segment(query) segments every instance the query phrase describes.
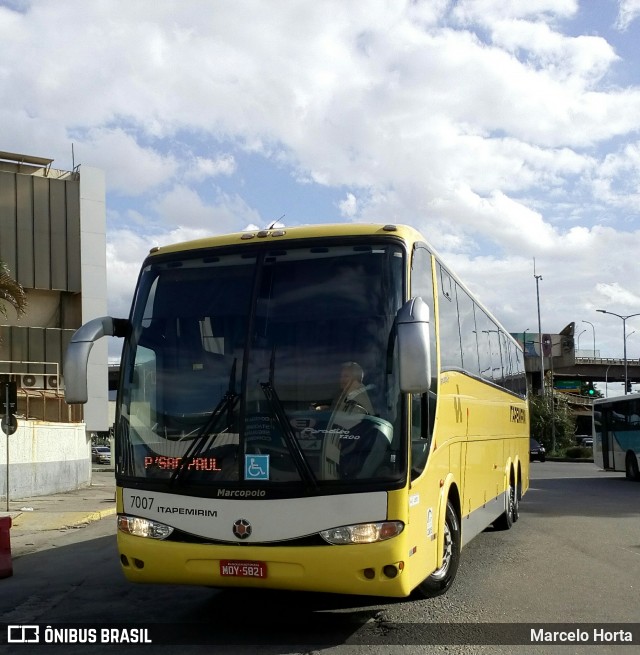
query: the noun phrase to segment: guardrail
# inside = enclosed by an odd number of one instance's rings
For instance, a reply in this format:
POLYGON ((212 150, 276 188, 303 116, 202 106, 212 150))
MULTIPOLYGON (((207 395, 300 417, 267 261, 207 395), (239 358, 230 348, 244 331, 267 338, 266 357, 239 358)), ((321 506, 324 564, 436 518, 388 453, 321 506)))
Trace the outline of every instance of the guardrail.
POLYGON ((56 362, 17 360, 0 360, 0 377, 15 381, 17 386, 17 409, 16 414, 18 418, 68 423, 82 421, 83 411, 76 406, 66 405, 63 388, 63 380, 60 374, 60 364, 56 362))
MULTIPOLYGON (((624 358, 604 358, 582 357, 575 357, 575 364, 617 365, 624 366, 625 361, 624 358)), ((640 365, 640 359, 626 359, 627 365, 640 365)))
POLYGON ((592 398, 582 396, 571 393, 564 392, 555 388, 553 392, 555 397, 560 397, 564 399, 571 404, 583 405, 586 406, 591 406, 593 402, 592 398))

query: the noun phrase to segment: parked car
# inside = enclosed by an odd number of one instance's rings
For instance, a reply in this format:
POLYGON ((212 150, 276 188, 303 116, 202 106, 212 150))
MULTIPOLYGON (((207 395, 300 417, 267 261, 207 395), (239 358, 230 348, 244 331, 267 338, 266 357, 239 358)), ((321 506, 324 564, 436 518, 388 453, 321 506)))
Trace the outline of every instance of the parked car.
POLYGON ((578 446, 584 446, 585 444, 584 445, 585 440, 591 440, 592 442, 592 436, 589 434, 577 434, 579 435, 575 435, 575 441, 578 446))
POLYGON ((544 462, 546 458, 546 451, 544 447, 538 442, 534 439, 530 437, 530 461, 537 460, 544 462))
POLYGON ((581 445, 583 447, 589 448, 593 448, 593 438, 590 436, 582 440, 581 445))
POLYGON ((111 453, 109 447, 101 446, 92 447, 92 462, 100 464, 111 464, 111 453))

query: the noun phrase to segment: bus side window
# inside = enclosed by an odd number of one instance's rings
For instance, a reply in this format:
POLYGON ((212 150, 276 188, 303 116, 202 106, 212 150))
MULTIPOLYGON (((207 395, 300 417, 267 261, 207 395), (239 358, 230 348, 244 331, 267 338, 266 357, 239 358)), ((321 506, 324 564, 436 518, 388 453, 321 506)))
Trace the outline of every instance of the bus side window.
POLYGON ((441 354, 441 364, 442 370, 452 369, 457 370, 462 370, 462 347, 460 333, 457 298, 455 286, 449 274, 440 264, 439 316, 439 342, 441 354))
POLYGON ((478 343, 474 309, 474 302, 464 289, 456 284, 459 318, 460 334, 462 349, 462 362, 464 370, 474 376, 479 376, 480 367, 478 357, 478 343))
POLYGON ((429 306, 432 323, 430 332, 431 338, 431 369, 434 377, 428 394, 411 394, 411 478, 414 479, 421 474, 425 467, 429 451, 435 415, 435 408, 437 388, 437 370, 435 358, 436 354, 433 291, 432 260, 431 254, 426 248, 419 246, 414 250, 412 263, 411 286, 410 297, 421 297, 429 306))

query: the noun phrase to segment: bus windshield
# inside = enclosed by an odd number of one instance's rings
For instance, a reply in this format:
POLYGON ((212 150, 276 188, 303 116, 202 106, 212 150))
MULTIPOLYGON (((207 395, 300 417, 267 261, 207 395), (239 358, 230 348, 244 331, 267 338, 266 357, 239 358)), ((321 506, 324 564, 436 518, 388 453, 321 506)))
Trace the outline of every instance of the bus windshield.
POLYGON ((407 444, 402 441, 402 416, 393 338, 394 317, 403 300, 404 251, 393 242, 346 243, 342 240, 276 250, 271 247, 236 250, 206 250, 152 257, 143 268, 131 315, 132 330, 124 345, 118 413, 118 475, 204 495, 217 495, 226 487, 230 495, 258 493, 309 494, 362 490, 364 483, 384 489, 405 479, 407 444))

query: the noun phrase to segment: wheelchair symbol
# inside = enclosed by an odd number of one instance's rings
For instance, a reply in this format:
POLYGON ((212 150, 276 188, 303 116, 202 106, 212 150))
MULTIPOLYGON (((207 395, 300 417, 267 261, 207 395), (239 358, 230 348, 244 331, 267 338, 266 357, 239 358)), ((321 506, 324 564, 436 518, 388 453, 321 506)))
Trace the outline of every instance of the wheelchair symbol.
POLYGON ((251 458, 250 463, 248 467, 248 475, 251 477, 260 477, 266 475, 266 471, 262 469, 260 465, 256 463, 255 458, 251 458))
POLYGON ((264 480, 269 479, 269 455, 245 455, 245 479, 264 480))

